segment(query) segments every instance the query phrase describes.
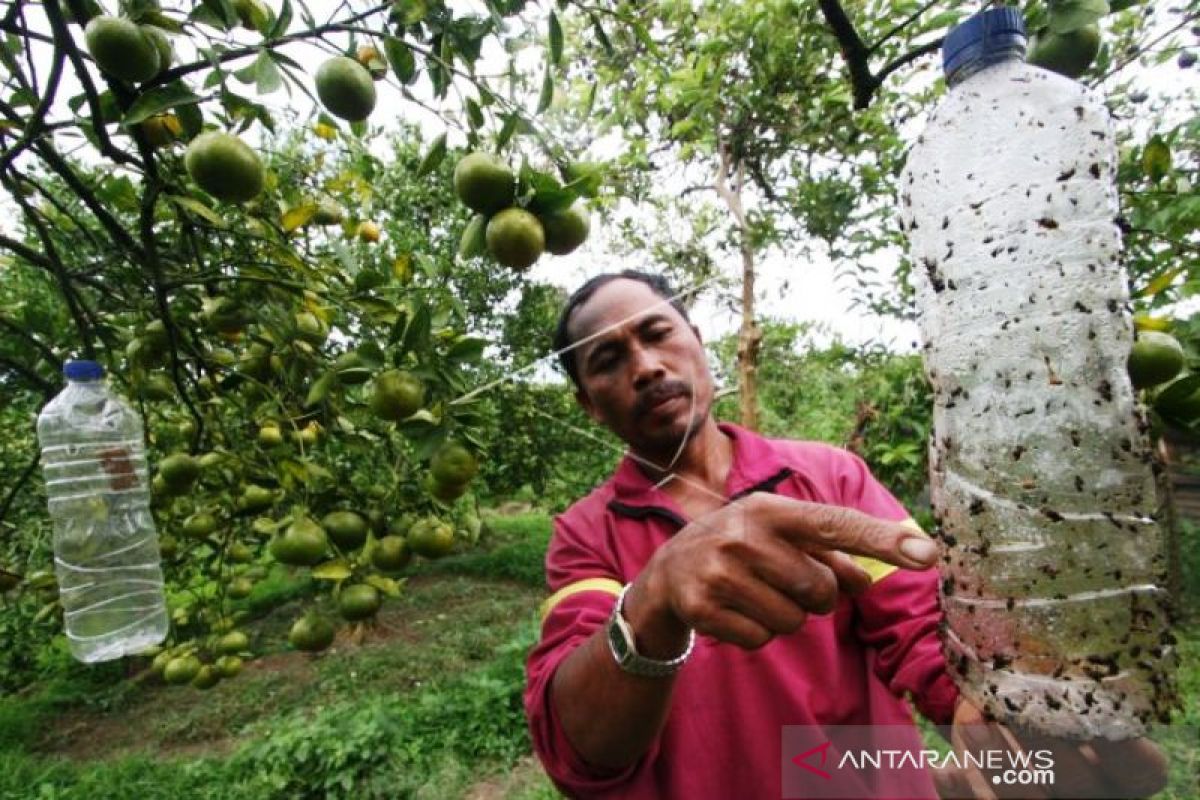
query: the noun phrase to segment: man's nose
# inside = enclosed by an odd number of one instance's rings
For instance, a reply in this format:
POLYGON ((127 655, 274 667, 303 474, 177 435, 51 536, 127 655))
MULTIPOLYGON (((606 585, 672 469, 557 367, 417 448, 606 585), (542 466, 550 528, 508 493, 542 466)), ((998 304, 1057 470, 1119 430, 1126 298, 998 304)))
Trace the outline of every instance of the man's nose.
POLYGON ((648 385, 663 379, 666 373, 660 358, 655 350, 634 345, 630 357, 630 361, 633 372, 633 385, 635 390, 640 391, 648 385))

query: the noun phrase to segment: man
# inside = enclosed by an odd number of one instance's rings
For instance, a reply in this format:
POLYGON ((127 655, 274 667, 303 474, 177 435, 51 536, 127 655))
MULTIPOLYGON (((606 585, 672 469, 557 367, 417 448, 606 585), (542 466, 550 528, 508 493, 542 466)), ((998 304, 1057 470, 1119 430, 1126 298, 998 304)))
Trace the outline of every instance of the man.
MULTIPOLYGON (((592 279, 572 296, 562 314, 554 346, 586 412, 628 444, 629 452, 612 478, 557 518, 546 567, 552 595, 544 607, 542 639, 530 655, 525 702, 535 749, 556 785, 572 796, 640 798, 776 798, 781 796, 784 726, 913 725, 902 695, 909 694, 920 712, 938 724, 982 722, 978 710, 960 699, 941 654, 935 564, 939 550, 853 453, 814 443, 769 440, 711 417, 715 389, 698 332, 662 278, 628 271, 592 279)), ((1055 749, 1056 764, 1073 775, 1093 774, 1093 752, 1070 745, 1055 749)), ((956 772, 941 775, 938 786, 963 796, 987 796, 980 775, 956 772)), ((981 725, 973 743, 1009 747, 1000 728, 981 725)), ((924 773, 916 793, 933 797, 933 780, 924 773)))

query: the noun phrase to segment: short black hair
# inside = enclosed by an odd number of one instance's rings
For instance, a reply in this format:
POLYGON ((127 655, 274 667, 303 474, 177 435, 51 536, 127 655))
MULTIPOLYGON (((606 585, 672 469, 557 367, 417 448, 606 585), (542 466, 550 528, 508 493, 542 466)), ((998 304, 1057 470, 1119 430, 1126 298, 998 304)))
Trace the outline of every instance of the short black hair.
POLYGON ((668 280, 662 275, 628 269, 617 273, 604 273, 590 279, 577 289, 568 299, 559 317, 553 341, 553 350, 557 354, 560 364, 577 388, 581 388, 575 355, 568 329, 570 318, 574 311, 585 303, 601 287, 617 279, 626 279, 638 281, 649 287, 653 292, 669 302, 685 321, 690 322, 686 309, 668 280))

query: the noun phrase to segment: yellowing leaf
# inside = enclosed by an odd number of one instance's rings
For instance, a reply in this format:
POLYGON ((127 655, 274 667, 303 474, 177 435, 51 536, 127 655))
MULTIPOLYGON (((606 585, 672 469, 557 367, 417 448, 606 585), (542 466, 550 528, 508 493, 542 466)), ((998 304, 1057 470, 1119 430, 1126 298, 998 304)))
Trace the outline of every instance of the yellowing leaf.
POLYGON ((323 140, 330 141, 336 140, 337 130, 334 126, 321 122, 316 122, 313 127, 314 134, 323 140))
POLYGON ((392 266, 392 271, 393 275, 397 281, 407 284, 411 280, 412 274, 412 262, 410 254, 402 254, 395 259, 392 266))
POLYGON ((1143 314, 1139 314, 1134 317, 1135 327, 1140 331, 1167 331, 1171 329, 1171 324, 1170 320, 1152 317, 1143 314))
POLYGON ((341 581, 351 576, 352 570, 347 562, 341 559, 335 559, 323 563, 315 567, 311 570, 311 574, 314 579, 341 581))
POLYGON ((282 221, 282 226, 284 231, 289 233, 308 223, 316 213, 318 209, 317 203, 306 203, 301 205, 293 207, 283 214, 282 221))
POLYGON ((365 577, 365 582, 373 586, 390 597, 398 597, 400 594, 400 590, 403 585, 403 578, 399 581, 377 574, 371 574, 365 577))

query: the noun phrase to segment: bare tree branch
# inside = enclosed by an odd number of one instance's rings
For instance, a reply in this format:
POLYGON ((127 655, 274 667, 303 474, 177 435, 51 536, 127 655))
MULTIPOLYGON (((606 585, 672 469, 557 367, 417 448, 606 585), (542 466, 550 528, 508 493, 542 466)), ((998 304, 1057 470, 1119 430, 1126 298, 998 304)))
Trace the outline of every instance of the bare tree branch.
POLYGON ((25 125, 22 137, 14 146, 0 155, 0 172, 5 171, 14 160, 32 144, 43 131, 46 116, 56 97, 65 59, 64 53, 59 49, 55 54, 47 84, 47 89, 25 125))

